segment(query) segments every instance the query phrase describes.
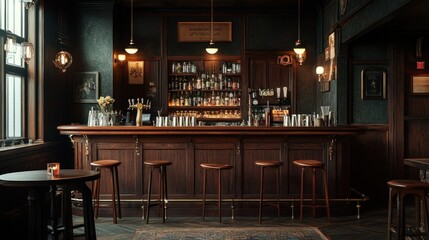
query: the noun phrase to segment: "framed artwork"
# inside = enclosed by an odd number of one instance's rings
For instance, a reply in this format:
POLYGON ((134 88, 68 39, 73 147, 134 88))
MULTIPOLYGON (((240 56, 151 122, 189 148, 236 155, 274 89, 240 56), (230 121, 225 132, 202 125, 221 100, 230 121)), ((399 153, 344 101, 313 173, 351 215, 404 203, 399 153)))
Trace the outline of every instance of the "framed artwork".
POLYGON ((99 96, 99 72, 76 72, 73 76, 73 102, 78 103, 96 103, 99 96))
POLYGON ((429 74, 417 74, 411 76, 411 93, 414 94, 418 95, 421 94, 429 94, 429 74))
MULTIPOLYGON (((178 22, 178 42, 209 42, 211 35, 211 22, 178 22)), ((232 42, 232 22, 213 22, 213 42, 232 42)))
POLYGON ((144 61, 128 61, 128 83, 132 85, 140 85, 144 84, 144 61))
POLYGON ((381 68, 367 68, 362 70, 361 75, 361 99, 366 100, 382 100, 386 99, 386 71, 381 68))

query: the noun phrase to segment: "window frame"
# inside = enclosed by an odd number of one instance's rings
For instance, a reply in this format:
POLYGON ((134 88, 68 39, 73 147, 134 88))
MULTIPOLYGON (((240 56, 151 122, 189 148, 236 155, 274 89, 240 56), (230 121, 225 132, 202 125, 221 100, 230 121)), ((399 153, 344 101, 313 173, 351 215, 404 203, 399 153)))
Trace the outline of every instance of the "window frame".
POLYGON ((23 66, 10 65, 6 62, 7 54, 4 50, 4 44, 8 36, 16 39, 17 44, 27 41, 29 28, 28 19, 28 11, 20 1, 21 0, 13 0, 18 1, 21 6, 22 14, 20 14, 21 31, 20 36, 4 29, 7 25, 7 8, 6 4, 10 3, 16 5, 16 2, 0 0, 0 22, 0 78, 1 76, 0 86, 0 148, 5 145, 8 146, 22 143, 28 139, 28 129, 27 125, 28 123, 27 104, 28 80, 28 65, 22 60, 23 66), (6 97, 6 75, 11 75, 21 77, 21 105, 19 111, 21 111, 21 137, 7 138, 7 129, 6 108, 7 104, 6 97))

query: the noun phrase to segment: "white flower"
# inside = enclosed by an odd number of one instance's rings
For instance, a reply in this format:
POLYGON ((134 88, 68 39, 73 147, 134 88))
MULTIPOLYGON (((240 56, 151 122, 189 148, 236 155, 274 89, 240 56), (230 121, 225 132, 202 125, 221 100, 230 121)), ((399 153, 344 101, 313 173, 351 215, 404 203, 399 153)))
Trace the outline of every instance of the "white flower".
POLYGON ((97 100, 98 104, 99 107, 102 112, 106 113, 111 111, 113 107, 113 103, 115 102, 115 99, 114 99, 108 95, 106 97, 100 96, 101 97, 97 100))

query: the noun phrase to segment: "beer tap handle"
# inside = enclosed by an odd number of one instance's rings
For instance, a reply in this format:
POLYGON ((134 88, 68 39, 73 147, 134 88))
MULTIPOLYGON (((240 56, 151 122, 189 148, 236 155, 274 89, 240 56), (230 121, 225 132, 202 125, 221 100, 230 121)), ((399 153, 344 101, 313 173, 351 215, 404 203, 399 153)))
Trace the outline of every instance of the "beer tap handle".
POLYGON ((135 104, 135 100, 134 99, 131 100, 132 102, 133 107, 135 104))
POLYGON ((128 99, 129 106, 128 109, 132 108, 131 107, 131 99, 128 99))

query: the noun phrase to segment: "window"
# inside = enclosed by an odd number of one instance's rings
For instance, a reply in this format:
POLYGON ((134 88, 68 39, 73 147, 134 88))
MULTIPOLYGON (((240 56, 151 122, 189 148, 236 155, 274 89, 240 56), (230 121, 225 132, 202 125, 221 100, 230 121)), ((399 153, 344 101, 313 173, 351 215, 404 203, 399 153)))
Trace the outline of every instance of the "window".
POLYGON ((27 137, 24 131, 26 122, 25 115, 25 94, 27 73, 25 64, 21 57, 21 50, 20 43, 26 41, 27 26, 26 21, 26 10, 24 4, 19 0, 0 0, 0 141, 5 140, 7 145, 12 145, 27 137), (16 42, 16 51, 9 52, 5 50, 4 45, 7 39, 13 39, 13 42, 16 42))

